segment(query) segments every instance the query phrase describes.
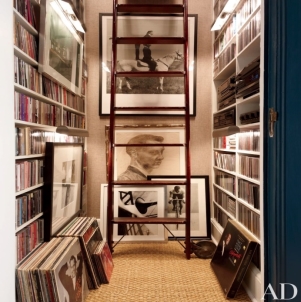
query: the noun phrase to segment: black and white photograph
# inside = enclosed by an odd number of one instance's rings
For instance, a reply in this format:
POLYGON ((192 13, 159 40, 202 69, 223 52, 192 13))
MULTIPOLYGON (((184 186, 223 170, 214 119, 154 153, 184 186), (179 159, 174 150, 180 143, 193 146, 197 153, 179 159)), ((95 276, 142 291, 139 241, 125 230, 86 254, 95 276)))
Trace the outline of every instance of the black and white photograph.
MULTIPOLYGON (((143 217, 147 218, 152 217, 164 217, 164 188, 155 186, 151 187, 138 187, 114 188, 114 217, 143 217)), ((114 226, 113 239, 118 241, 122 236, 126 235, 123 239, 123 241, 160 241, 165 240, 165 233, 163 225, 153 224, 121 224, 114 226)), ((103 202, 107 205, 107 198, 104 198, 103 202)))
POLYGON ((73 92, 80 95, 82 81, 81 77, 82 71, 83 41, 64 12, 59 1, 41 0, 41 18, 39 44, 39 72, 44 73, 56 79, 73 92))
MULTIPOLYGON (((146 71, 146 77, 118 77, 116 85, 116 106, 138 107, 163 106, 167 107, 180 106, 184 106, 185 102, 184 93, 184 82, 183 77, 147 77, 147 71, 184 71, 184 54, 183 45, 177 44, 123 44, 117 46, 117 70, 129 72, 134 71, 146 71)), ((169 15, 160 15, 156 16, 124 16, 119 18, 117 37, 178 37, 183 36, 183 23, 181 18, 169 15)), ((112 38, 112 14, 100 14, 100 91, 99 95, 100 99, 99 105, 100 115, 107 115, 110 111, 111 68, 112 38)), ((197 15, 189 15, 188 20, 189 41, 188 50, 189 74, 190 114, 195 116, 195 88, 196 70, 193 65, 196 65, 197 25, 197 15)), ((168 111, 149 112, 149 114, 175 114, 168 111)), ((142 114, 137 111, 133 112, 129 111, 128 114, 142 114)), ((180 115, 185 114, 180 111, 180 115)))
POLYGON ((76 237, 72 242, 67 248, 67 251, 64 251, 64 256, 60 260, 60 262, 55 270, 55 276, 58 294, 59 296, 59 301, 74 302, 84 302, 88 292, 88 286, 87 284, 85 266, 83 256, 80 245, 79 241, 76 237))
MULTIPOLYGON (((185 131, 183 125, 147 125, 117 126, 115 132, 115 144, 129 144, 129 146, 116 148, 114 162, 115 166, 114 173, 115 171, 114 179, 121 180, 146 180, 148 175, 180 175, 184 173, 185 169, 185 151, 183 147, 175 146, 162 146, 165 144, 184 144, 185 131), (133 144, 154 144, 157 146, 133 146, 133 144)), ((108 140, 109 128, 106 126, 106 135, 108 140)))
MULTIPOLYGON (((210 221, 209 176, 206 175, 202 176, 191 176, 191 200, 190 204, 191 210, 190 217, 191 215, 191 236, 201 238, 210 238, 211 234, 210 229, 210 221)), ((165 217, 176 218, 186 218, 186 185, 165 185, 165 196, 164 209, 165 217)), ((171 224, 167 226, 176 237, 185 237, 185 225, 179 224, 171 224)), ((181 176, 164 176, 154 175, 147 178, 150 180, 168 180, 181 179, 181 176)))

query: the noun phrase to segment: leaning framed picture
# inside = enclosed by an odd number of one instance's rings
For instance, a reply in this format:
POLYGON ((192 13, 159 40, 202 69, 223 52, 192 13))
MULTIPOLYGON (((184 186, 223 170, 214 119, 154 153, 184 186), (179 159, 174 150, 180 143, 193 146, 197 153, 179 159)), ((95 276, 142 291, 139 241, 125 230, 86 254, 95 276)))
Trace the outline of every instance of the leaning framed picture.
POLYGON ((44 179, 43 202, 45 241, 47 241, 57 233, 76 216, 80 214, 82 207, 81 201, 83 164, 83 144, 77 143, 59 143, 47 142, 46 145, 45 158, 44 179))
MULTIPOLYGON (((115 125, 115 144, 120 146, 115 148, 114 157, 114 180, 130 180, 134 181, 141 180, 146 180, 148 175, 181 175, 185 174, 185 127, 181 124, 172 124, 166 125, 162 124, 144 125, 115 125), (154 144, 157 146, 139 146, 139 144, 154 144), (137 144, 137 146, 125 146, 130 145, 137 144)), ((109 130, 109 126, 106 126, 107 158, 108 160, 109 130)))
MULTIPOLYGON (((138 187, 124 186, 121 188, 116 187, 114 190, 114 217, 164 217, 164 188, 155 186, 149 187, 138 187)), ((122 238, 123 241, 162 241, 166 240, 166 233, 163 225, 157 224, 121 224, 113 226, 113 240, 116 242, 122 238)), ((107 224, 107 218, 108 184, 101 184, 100 212, 101 222, 100 228, 104 239, 106 238, 107 224)))
MULTIPOLYGON (((159 77, 147 77, 148 67, 139 67, 146 46, 151 51, 151 55, 155 63, 151 70, 166 71, 184 71, 184 58, 183 60, 184 49, 182 44, 155 44, 151 45, 127 44, 117 44, 117 71, 145 71, 145 77, 131 77, 127 78, 117 77, 118 82, 116 86, 116 106, 137 107, 179 107, 184 106, 185 102, 184 87, 184 77, 164 77, 160 83, 159 77), (140 59, 139 63, 136 62, 140 59)), ((183 36, 183 19, 174 15, 160 15, 154 16, 143 15, 127 16, 119 16, 118 21, 117 37, 152 37, 178 37, 183 36)), ((110 111, 111 75, 112 33, 112 23, 113 19, 112 14, 99 14, 100 58, 99 105, 99 115, 108 115, 110 111)), ((188 36, 189 87, 190 105, 190 115, 194 116, 196 113, 196 81, 196 60, 197 38, 197 14, 188 15, 188 36)), ((132 111, 130 110, 123 114, 171 115, 175 115, 175 111, 132 111)), ((178 115, 184 115, 185 111, 178 111, 178 115)))
POLYGON ((56 0, 41 0, 40 11, 40 23, 39 46, 39 71, 58 82, 74 93, 80 95, 81 92, 82 74, 83 42, 60 5, 60 1, 56 0))
MULTIPOLYGON (((199 175, 197 176, 191 176, 191 199, 190 203, 191 209, 191 237, 200 238, 211 238, 210 217, 210 205, 209 182, 209 175, 199 175)), ((178 214, 180 218, 186 216, 185 186, 166 185, 165 188, 164 209, 165 217, 176 217, 178 214), (180 195, 176 191, 181 192, 181 200, 172 197, 180 195)), ((185 225, 180 225, 172 224, 167 226, 175 237, 185 237, 185 225)), ((170 175, 166 176, 155 175, 147 177, 150 180, 165 180, 184 179, 184 176, 174 176, 170 175)))

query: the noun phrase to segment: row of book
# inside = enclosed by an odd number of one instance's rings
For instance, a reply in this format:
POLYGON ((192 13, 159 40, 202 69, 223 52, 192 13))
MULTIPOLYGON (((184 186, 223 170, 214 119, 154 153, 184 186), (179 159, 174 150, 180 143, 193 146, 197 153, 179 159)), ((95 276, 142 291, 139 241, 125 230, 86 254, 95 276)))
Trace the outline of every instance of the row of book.
POLYGON ((223 153, 215 151, 214 154, 215 165, 220 168, 225 169, 231 171, 235 171, 235 154, 227 153, 223 153))
POLYGON ((15 200, 15 209, 16 213, 15 217, 16 227, 18 227, 33 218, 37 215, 42 212, 42 191, 43 190, 39 189, 17 197, 15 200))
POLYGON ((245 0, 243 4, 236 10, 237 26, 239 28, 243 25, 251 14, 257 9, 261 2, 261 0, 245 0))
POLYGON ((41 82, 42 77, 38 70, 29 64, 28 64, 19 58, 15 56, 14 57, 14 77, 15 83, 19 84, 29 89, 38 93, 42 93, 41 82))
POLYGON ((223 207, 226 211, 234 217, 236 217, 236 203, 235 199, 234 199, 216 187, 214 187, 214 195, 216 203, 223 207))
POLYGON ((215 169, 215 183, 231 193, 235 195, 235 177, 232 175, 215 169))
POLYGON ((249 208, 241 204, 239 204, 238 207, 238 220, 250 231, 258 238, 260 238, 260 215, 256 213, 249 208))
POLYGON ((239 150, 254 151, 260 151, 260 134, 259 130, 249 130, 251 131, 242 132, 238 134, 238 148, 239 150))
POLYGON ((60 120, 61 114, 61 108, 52 104, 45 103, 30 97, 24 94, 15 91, 14 98, 14 116, 16 120, 27 121, 25 122, 35 123, 43 125, 53 126, 57 126, 61 124, 60 120))
POLYGON ((229 136, 217 137, 213 139, 213 146, 214 148, 223 149, 235 149, 236 147, 236 135, 231 135, 229 136))
POLYGON ((85 117, 74 113, 69 111, 64 110, 63 113, 63 125, 67 125, 66 126, 78 128, 85 129, 85 117))
POLYGON ((224 229, 226 225, 229 218, 229 216, 221 209, 215 204, 213 206, 213 216, 218 223, 219 223, 224 229))
POLYGON ((238 35, 238 42, 237 40, 238 48, 238 52, 242 51, 252 40, 260 34, 261 22, 261 18, 260 11, 258 11, 255 15, 250 21, 243 29, 238 35))
POLYGON ((26 227, 16 234, 16 250, 17 262, 19 262, 23 259, 41 244, 44 240, 44 220, 42 219, 38 219, 26 227))
POLYGON ((241 174, 256 180, 259 180, 260 176, 260 169, 259 164, 260 162, 258 157, 248 156, 244 155, 240 155, 239 158, 239 171, 241 174))
MULTIPOLYGON (((14 0, 13 3, 14 8, 25 18, 25 20, 35 28, 37 28, 36 16, 35 12, 34 7, 31 0, 14 0)), ((41 2, 36 0, 37 4, 38 3, 41 2)))
POLYGON ((15 155, 18 156, 30 155, 39 154, 45 154, 45 146, 46 142, 52 142, 81 143, 85 142, 83 137, 75 136, 62 135, 62 134, 58 135, 57 133, 33 129, 29 127, 15 127, 15 136, 16 140, 15 149, 15 155))
POLYGON ((20 23, 16 21, 16 18, 14 21, 14 45, 16 46, 30 57, 36 61, 38 60, 38 50, 36 38, 26 30, 24 28, 20 23))
POLYGON ((36 185, 43 183, 43 168, 44 162, 43 164, 43 159, 33 159, 31 160, 18 160, 15 164, 16 192, 18 192, 36 185))
POLYGON ((79 111, 84 112, 85 110, 85 99, 76 95, 57 83, 48 78, 44 76, 42 76, 43 95, 62 104, 79 111))
POLYGON ((215 61, 214 60, 213 67, 213 77, 216 77, 221 70, 233 60, 236 56, 236 43, 231 43, 228 47, 227 46, 215 61))
POLYGON ((260 189, 259 185, 254 184, 247 181, 243 179, 238 179, 238 197, 249 203, 251 205, 256 209, 260 210, 260 198, 259 193, 260 195, 260 189))

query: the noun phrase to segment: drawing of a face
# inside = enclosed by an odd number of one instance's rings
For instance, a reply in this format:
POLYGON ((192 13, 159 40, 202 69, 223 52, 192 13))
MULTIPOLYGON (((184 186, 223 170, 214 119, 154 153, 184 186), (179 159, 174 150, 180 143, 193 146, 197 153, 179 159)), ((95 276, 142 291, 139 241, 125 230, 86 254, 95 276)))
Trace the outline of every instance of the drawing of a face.
MULTIPOLYGON (((146 170, 150 170, 158 168, 161 164, 161 163, 164 158, 163 154, 164 150, 164 147, 157 146, 155 147, 147 147, 141 148, 137 150, 137 162, 146 170)), ((147 144, 155 143, 159 143, 158 142, 152 141, 147 141, 147 144)))

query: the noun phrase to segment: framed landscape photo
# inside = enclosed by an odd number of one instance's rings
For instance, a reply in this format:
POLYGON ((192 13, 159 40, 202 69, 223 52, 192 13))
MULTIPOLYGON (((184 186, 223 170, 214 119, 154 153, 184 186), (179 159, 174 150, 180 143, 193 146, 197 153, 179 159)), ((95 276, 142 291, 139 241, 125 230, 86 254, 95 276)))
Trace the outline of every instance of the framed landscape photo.
POLYGON ((53 143, 47 142, 46 144, 44 178, 45 183, 43 199, 45 223, 44 227, 45 231, 45 240, 51 238, 76 216, 79 215, 82 208, 81 201, 82 181, 83 167, 82 169, 83 151, 83 144, 77 143, 53 143))
MULTIPOLYGON (((158 125, 115 125, 115 144, 157 144, 153 147, 149 146, 121 146, 115 148, 114 157, 114 180, 146 180, 148 175, 183 175, 185 172, 185 150, 184 146, 185 140, 185 129, 183 125, 179 124, 175 124, 165 125, 162 124, 158 125), (184 144, 181 146, 166 146, 166 144, 184 144)), ((107 147, 109 144, 109 126, 106 126, 106 133, 107 147)), ((108 158, 108 146, 107 148, 107 160, 108 158)))
POLYGON ((41 0, 39 47, 39 72, 47 75, 67 88, 76 94, 80 95, 81 92, 82 76, 83 41, 64 12, 58 0, 41 0))
MULTIPOLYGON (((145 71, 145 77, 134 77, 124 78, 118 77, 116 85, 116 106, 137 107, 155 107, 159 106, 170 107, 177 107, 185 106, 184 83, 184 77, 167 77, 163 78, 163 84, 159 83, 159 77, 147 77, 148 68, 139 68, 139 71, 145 71)), ((153 37, 183 37, 183 19, 174 15, 142 16, 136 15, 134 16, 122 16, 118 17, 118 26, 117 33, 118 37, 144 37, 153 35, 153 37)), ((99 14, 100 56, 99 108, 99 115, 108 115, 110 111, 111 75, 112 33, 112 23, 113 19, 112 14, 99 14)), ((150 49, 152 57, 156 63, 156 70, 161 71, 184 71, 183 59, 184 49, 182 44, 154 44, 146 47, 150 49)), ((190 115, 194 116, 196 113, 196 94, 195 90, 196 82, 196 60, 197 38, 197 14, 188 15, 188 33, 189 37, 188 44, 189 78, 190 115)), ((117 44, 117 71, 137 71, 137 58, 142 59, 145 45, 135 44, 117 44)), ((128 110, 126 114, 134 115, 138 114, 145 115, 175 115, 174 111, 134 111, 128 110)), ((185 111, 178 111, 178 115, 184 115, 185 111)))
MULTIPOLYGON (((200 238, 211 238, 210 217, 210 205, 209 182, 209 175, 200 175, 198 176, 191 176, 191 204, 190 202, 191 210, 191 237, 200 238)), ((164 209, 165 217, 176 217, 175 204, 172 202, 170 202, 172 193, 175 189, 175 185, 166 185, 165 190, 164 209)), ((175 237, 185 237, 185 225, 171 225, 168 225, 168 227, 175 237)), ((147 177, 150 180, 166 180, 185 179, 185 176, 174 176, 170 175, 166 176, 155 175, 147 177)), ((180 206, 180 217, 186 217, 185 185, 179 187, 182 192, 183 192, 184 200, 180 206)))

